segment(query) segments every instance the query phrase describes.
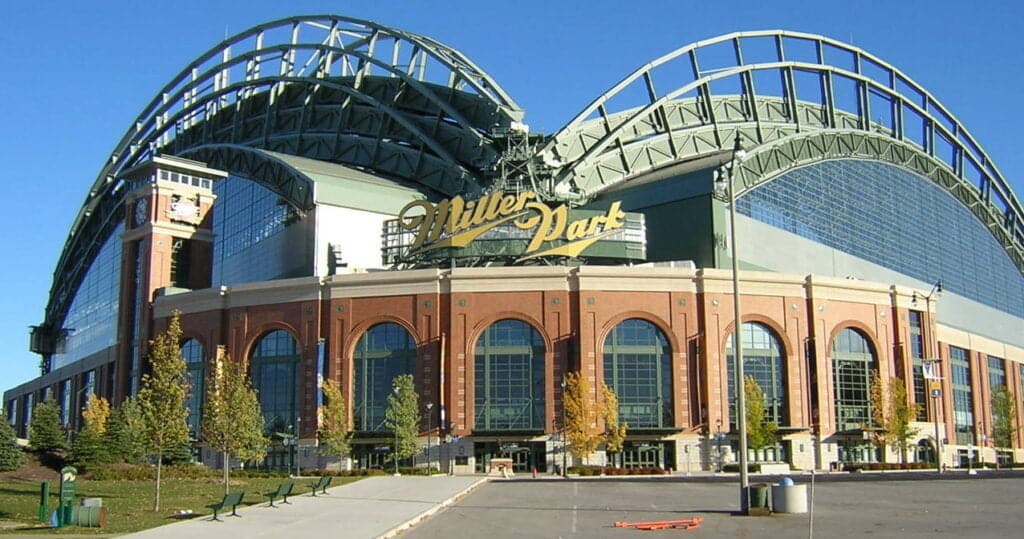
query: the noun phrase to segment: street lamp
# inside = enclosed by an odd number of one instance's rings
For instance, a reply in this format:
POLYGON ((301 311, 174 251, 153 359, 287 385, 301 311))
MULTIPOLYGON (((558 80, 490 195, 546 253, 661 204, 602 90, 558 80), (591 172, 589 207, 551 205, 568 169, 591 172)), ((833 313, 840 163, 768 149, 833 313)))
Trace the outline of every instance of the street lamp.
MULTIPOLYGON (((923 360, 922 364, 924 377, 928 382, 929 390, 933 400, 933 415, 936 456, 936 470, 938 474, 942 474, 942 440, 940 436, 939 420, 940 398, 942 394, 941 383, 941 378, 939 370, 940 360, 934 356, 932 358, 923 360)), ((930 308, 930 302, 933 296, 941 296, 943 289, 942 281, 938 280, 932 287, 929 293, 924 296, 926 307, 928 326, 926 335, 930 335, 932 331, 932 320, 930 308)), ((917 291, 912 294, 911 305, 917 305, 917 291)), ((929 340, 926 340, 926 354, 931 354, 932 350, 929 340)))
POLYGON ((430 476, 431 474, 431 453, 430 455, 431 444, 432 413, 433 404, 434 403, 430 402, 426 404, 426 408, 428 417, 427 444, 426 456, 427 458, 427 475, 430 476))
POLYGON ((561 473, 562 477, 567 477, 567 450, 566 427, 566 415, 565 394, 567 386, 566 380, 564 374, 561 383, 562 394, 561 401, 561 427, 562 449, 562 466, 561 473))
MULTIPOLYGON (((393 427, 394 441, 394 450, 393 454, 394 466, 394 476, 400 476, 399 468, 398 435, 398 425, 394 423, 393 427)), ((393 388, 393 393, 396 397, 396 402, 399 391, 399 389, 396 384, 393 388)))
POLYGON ((744 372, 741 335, 742 320, 741 315, 738 273, 739 269, 738 260, 735 187, 734 182, 737 176, 736 171, 739 162, 747 154, 741 145, 741 134, 737 131, 731 160, 719 167, 714 178, 715 193, 720 197, 725 196, 729 204, 733 290, 734 324, 733 348, 735 364, 735 376, 734 384, 736 395, 736 418, 739 440, 740 496, 741 512, 749 510, 749 482, 747 466, 747 429, 745 413, 744 372))
POLYGON ((723 460, 722 453, 722 443, 724 440, 724 435, 721 431, 721 418, 716 421, 716 432, 715 436, 717 452, 717 472, 721 473, 722 469, 723 460))

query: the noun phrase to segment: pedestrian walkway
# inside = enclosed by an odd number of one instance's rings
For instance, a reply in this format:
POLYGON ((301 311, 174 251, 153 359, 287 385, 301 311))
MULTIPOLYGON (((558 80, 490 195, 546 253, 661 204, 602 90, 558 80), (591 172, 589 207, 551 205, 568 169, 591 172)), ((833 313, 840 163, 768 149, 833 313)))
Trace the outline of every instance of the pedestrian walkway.
MULTIPOLYGON (((389 538, 455 500, 487 480, 478 476, 438 476, 430 477, 394 476, 369 478, 326 490, 327 494, 314 497, 307 493, 289 498, 290 505, 276 503, 274 508, 265 503, 238 509, 239 518, 230 516, 230 509, 220 515, 224 522, 211 521, 209 515, 120 537, 136 539, 209 539, 269 537, 339 537, 359 539, 389 538)), ((246 494, 246 501, 257 500, 258 493, 246 494)))

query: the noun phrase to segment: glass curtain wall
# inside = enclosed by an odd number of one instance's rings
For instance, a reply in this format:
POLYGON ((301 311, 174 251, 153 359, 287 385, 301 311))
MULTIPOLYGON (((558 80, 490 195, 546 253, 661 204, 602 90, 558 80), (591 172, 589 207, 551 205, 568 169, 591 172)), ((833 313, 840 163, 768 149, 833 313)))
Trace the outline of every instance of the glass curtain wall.
POLYGON ((671 361, 671 351, 666 335, 652 323, 639 319, 629 319, 618 324, 607 336, 604 345, 604 364, 603 371, 604 381, 617 396, 620 422, 629 424, 629 430, 658 429, 673 427, 673 411, 671 361))
POLYGON ((474 428, 478 431, 543 431, 545 402, 545 348, 540 334, 530 325, 519 320, 508 319, 495 322, 485 330, 476 343, 474 368, 475 382, 475 421, 474 428))
POLYGON ((395 377, 405 374, 413 374, 417 354, 415 340, 404 327, 395 323, 383 323, 374 326, 361 336, 356 346, 354 358, 354 429, 359 432, 375 433, 390 432, 384 424, 387 397, 392 391, 392 383, 395 377))

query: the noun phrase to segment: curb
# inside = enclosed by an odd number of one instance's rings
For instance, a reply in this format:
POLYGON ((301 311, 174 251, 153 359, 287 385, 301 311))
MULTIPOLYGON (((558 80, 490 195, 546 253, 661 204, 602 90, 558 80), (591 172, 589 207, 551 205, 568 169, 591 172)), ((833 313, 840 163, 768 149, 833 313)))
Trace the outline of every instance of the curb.
POLYGON ((402 523, 381 535, 376 539, 390 539, 397 536, 403 531, 423 521, 462 498, 477 487, 489 481, 489 478, 485 477, 473 483, 466 488, 431 508, 402 523))

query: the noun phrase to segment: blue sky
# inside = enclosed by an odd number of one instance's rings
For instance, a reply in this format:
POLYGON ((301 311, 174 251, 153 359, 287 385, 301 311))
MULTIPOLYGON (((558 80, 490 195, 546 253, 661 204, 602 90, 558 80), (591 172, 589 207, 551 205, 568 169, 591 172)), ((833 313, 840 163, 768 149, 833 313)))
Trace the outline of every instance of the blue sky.
POLYGON ((225 38, 259 23, 294 15, 331 13, 370 20, 432 37, 461 51, 491 74, 527 112, 526 121, 534 131, 552 133, 619 79, 646 62, 695 41, 738 30, 785 29, 825 35, 860 47, 898 68, 932 93, 968 128, 1021 196, 1024 191, 1024 161, 1013 138, 1014 126, 1024 125, 1024 112, 1014 104, 1024 86, 1020 39, 1024 8, 1020 2, 882 1, 770 1, 692 2, 687 0, 618 2, 599 0, 584 2, 534 1, 490 2, 398 1, 332 2, 251 0, 247 2, 205 1, 152 2, 122 1, 10 2, 0 23, 0 163, 0 188, 7 203, 3 219, 0 314, 0 392, 37 376, 38 357, 28 352, 28 326, 41 323, 53 270, 71 223, 103 162, 140 110, 184 65, 225 38))

